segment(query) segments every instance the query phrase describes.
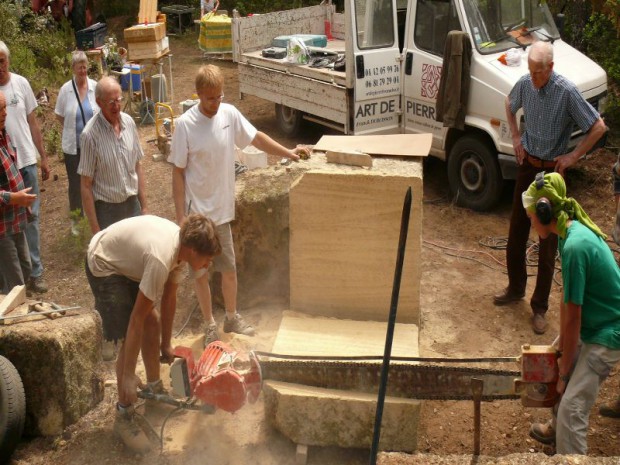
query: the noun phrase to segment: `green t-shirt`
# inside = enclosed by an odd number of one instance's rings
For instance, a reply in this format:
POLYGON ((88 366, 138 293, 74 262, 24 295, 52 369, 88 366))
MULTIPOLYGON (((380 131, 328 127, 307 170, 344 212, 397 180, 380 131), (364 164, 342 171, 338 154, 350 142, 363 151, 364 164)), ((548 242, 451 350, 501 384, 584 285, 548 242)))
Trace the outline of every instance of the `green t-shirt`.
POLYGON ((565 303, 571 302, 582 307, 581 328, 580 334, 583 342, 602 345, 612 349, 620 349, 620 270, 610 249, 602 238, 574 219, 567 230, 566 239, 559 239, 559 248, 562 260, 562 271, 565 303))

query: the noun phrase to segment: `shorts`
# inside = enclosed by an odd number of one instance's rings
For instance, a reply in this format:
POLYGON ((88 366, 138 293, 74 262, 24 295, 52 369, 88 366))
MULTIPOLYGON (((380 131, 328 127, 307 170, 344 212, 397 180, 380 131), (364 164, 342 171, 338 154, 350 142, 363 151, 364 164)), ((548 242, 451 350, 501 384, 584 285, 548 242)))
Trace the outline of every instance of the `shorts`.
POLYGON ((85 266, 87 278, 95 299, 95 308, 101 316, 103 328, 103 335, 105 340, 116 342, 125 338, 131 315, 139 290, 139 283, 120 275, 113 275, 102 277, 95 277, 91 272, 86 261, 85 266))
POLYGON ((216 231, 218 235, 222 250, 221 254, 213 258, 212 265, 214 271, 223 272, 235 272, 236 270, 234 247, 230 223, 226 223, 221 225, 216 226, 216 231))

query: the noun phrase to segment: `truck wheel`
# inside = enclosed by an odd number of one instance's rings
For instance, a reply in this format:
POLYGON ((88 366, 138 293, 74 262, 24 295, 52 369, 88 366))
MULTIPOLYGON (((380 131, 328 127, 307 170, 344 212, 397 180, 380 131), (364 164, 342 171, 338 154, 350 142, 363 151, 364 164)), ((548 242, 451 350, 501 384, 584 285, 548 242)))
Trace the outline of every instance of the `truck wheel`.
POLYGON ((275 106, 275 110, 278 126, 282 132, 283 132, 288 136, 296 136, 300 131, 302 120, 302 111, 297 110, 283 105, 277 104, 275 106))
POLYGON ((466 135, 458 140, 454 145, 450 153, 448 161, 448 178, 451 190, 456 199, 458 205, 478 211, 487 211, 496 205, 502 192, 503 180, 497 159, 494 152, 484 138, 478 135, 466 135))
POLYGON ((14 366, 9 360, 0 355, 0 464, 8 463, 13 452, 22 435, 25 419, 26 408, 24 388, 20 377, 14 366))

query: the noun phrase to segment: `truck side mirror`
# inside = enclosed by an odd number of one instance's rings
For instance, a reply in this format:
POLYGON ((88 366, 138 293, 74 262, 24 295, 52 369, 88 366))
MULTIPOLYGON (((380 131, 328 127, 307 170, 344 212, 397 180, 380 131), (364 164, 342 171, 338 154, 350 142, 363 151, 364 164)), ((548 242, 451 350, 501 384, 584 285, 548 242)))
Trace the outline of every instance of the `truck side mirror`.
POLYGON ((565 22, 565 17, 564 13, 558 13, 555 17, 555 23, 557 28, 560 33, 560 35, 563 35, 563 31, 565 22))

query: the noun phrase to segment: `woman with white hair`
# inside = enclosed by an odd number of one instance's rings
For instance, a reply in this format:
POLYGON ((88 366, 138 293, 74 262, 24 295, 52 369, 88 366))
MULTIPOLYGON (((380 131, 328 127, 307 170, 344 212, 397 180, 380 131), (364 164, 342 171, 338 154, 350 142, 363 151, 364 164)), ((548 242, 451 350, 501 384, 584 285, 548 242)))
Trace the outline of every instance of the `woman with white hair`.
MULTIPOLYGON (((80 160, 80 136, 87 123, 99 110, 95 97, 96 82, 88 77, 88 59, 84 51, 73 51, 72 56, 72 62, 73 78, 62 86, 59 93, 55 109, 57 118, 63 126, 62 147, 68 180, 69 209, 72 213, 78 211, 80 217, 83 216, 80 187, 80 176, 77 172, 80 160)), ((79 235, 74 214, 71 219, 72 226, 71 231, 73 235, 79 235)))

